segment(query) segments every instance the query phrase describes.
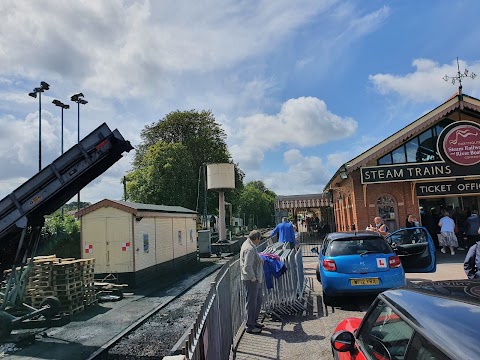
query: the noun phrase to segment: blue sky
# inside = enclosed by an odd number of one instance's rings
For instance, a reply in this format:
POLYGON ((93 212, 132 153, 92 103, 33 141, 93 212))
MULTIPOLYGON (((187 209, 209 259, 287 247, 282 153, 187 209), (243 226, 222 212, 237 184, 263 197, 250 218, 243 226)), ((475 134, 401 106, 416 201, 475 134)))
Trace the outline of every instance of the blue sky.
MULTIPOLYGON (((442 79, 445 74, 452 76, 457 73, 456 56, 460 61, 460 68, 480 74, 479 21, 480 3, 471 1, 323 1, 319 0, 233 1, 226 0, 190 1, 79 1, 71 2, 2 0, 0 7, 0 197, 1 199, 38 171, 38 101, 26 95, 43 80, 52 86, 42 97, 42 163, 45 167, 60 154, 60 109, 51 104, 54 98, 72 106, 64 112, 65 149, 75 144, 77 137, 76 105, 68 100, 73 93, 82 92, 89 103, 81 108, 81 138, 104 122, 120 131, 134 145, 140 144, 140 130, 175 110, 211 110, 227 133, 227 142, 234 160, 246 174, 246 181, 261 180, 279 195, 319 193, 338 167, 445 101, 456 91, 457 87, 442 79)), ((83 201, 95 202, 105 198, 120 199, 122 195, 121 177, 130 169, 133 151, 82 191, 83 201)), ((464 93, 480 98, 480 79, 464 79, 464 93)))

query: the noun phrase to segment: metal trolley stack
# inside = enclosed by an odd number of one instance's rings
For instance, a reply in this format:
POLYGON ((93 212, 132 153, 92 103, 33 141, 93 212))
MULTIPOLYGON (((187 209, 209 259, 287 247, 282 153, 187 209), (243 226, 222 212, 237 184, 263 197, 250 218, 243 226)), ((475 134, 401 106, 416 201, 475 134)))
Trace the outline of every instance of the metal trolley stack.
POLYGON ((313 290, 313 282, 311 277, 305 278, 304 273, 302 254, 301 250, 291 249, 286 248, 283 243, 275 243, 269 246, 261 253, 278 255, 287 268, 286 272, 278 278, 272 277, 273 289, 267 289, 266 282, 263 282, 263 289, 264 299, 262 309, 265 313, 274 315, 280 318, 280 315, 295 315, 307 310, 308 298, 308 291, 313 290))

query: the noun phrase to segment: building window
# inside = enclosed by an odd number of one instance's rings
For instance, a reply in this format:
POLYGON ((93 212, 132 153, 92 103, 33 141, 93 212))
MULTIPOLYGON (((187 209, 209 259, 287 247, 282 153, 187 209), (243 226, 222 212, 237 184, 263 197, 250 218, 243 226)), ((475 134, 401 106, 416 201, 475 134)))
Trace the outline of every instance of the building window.
POLYGON ((445 118, 434 126, 428 129, 416 137, 410 140, 406 143, 395 149, 381 158, 377 160, 377 165, 386 165, 419 162, 431 162, 440 160, 436 147, 438 136, 444 128, 454 121, 446 118, 445 118))
POLYGON ((392 155, 393 154, 389 153, 388 154, 378 160, 378 165, 391 165, 392 163, 392 155))
POLYGON ((405 146, 401 146, 403 147, 398 148, 393 151, 392 152, 393 163, 395 164, 404 163, 406 162, 405 150, 405 146))
POLYGON ((406 152, 406 162, 409 163, 413 163, 418 162, 417 157, 418 147, 419 149, 418 136, 413 139, 405 144, 406 152))
POLYGON ((390 232, 397 229, 396 209, 397 207, 395 198, 390 195, 386 194, 379 197, 376 203, 377 216, 381 217, 382 221, 388 226, 390 232))
POLYGON ((144 253, 148 253, 149 251, 149 234, 143 234, 143 243, 144 253))

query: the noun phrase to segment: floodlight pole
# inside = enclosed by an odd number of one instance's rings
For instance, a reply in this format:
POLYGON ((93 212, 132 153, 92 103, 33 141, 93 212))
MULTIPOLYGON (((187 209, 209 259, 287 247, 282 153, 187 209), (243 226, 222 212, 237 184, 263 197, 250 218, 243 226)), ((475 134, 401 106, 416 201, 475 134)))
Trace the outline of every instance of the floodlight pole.
POLYGON ((42 157, 41 134, 41 92, 38 92, 39 98, 39 172, 41 171, 42 167, 42 157))
POLYGON ((28 95, 34 98, 36 98, 38 93, 39 99, 39 172, 41 171, 42 167, 41 160, 42 156, 41 151, 41 93, 47 90, 49 90, 49 84, 43 81, 41 81, 40 86, 33 89, 28 95))
MULTIPOLYGON (((71 101, 78 103, 77 104, 77 123, 78 127, 77 136, 77 144, 79 144, 80 140, 80 104, 86 105, 89 102, 84 99, 84 97, 83 93, 78 93, 71 96, 71 101)), ((77 197, 77 211, 80 210, 80 192, 79 190, 77 197)))

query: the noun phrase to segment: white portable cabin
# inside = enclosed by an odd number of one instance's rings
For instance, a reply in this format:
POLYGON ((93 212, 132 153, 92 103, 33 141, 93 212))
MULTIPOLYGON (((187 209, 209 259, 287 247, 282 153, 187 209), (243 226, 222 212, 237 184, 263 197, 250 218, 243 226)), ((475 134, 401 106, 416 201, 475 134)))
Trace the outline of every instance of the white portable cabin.
POLYGON ((197 212, 182 207, 134 203, 105 199, 75 213, 81 222, 81 244, 82 258, 95 258, 95 274, 99 277, 113 274, 122 282, 134 286, 142 281, 160 276, 162 273, 180 270, 197 259, 197 243, 196 222, 197 212))

